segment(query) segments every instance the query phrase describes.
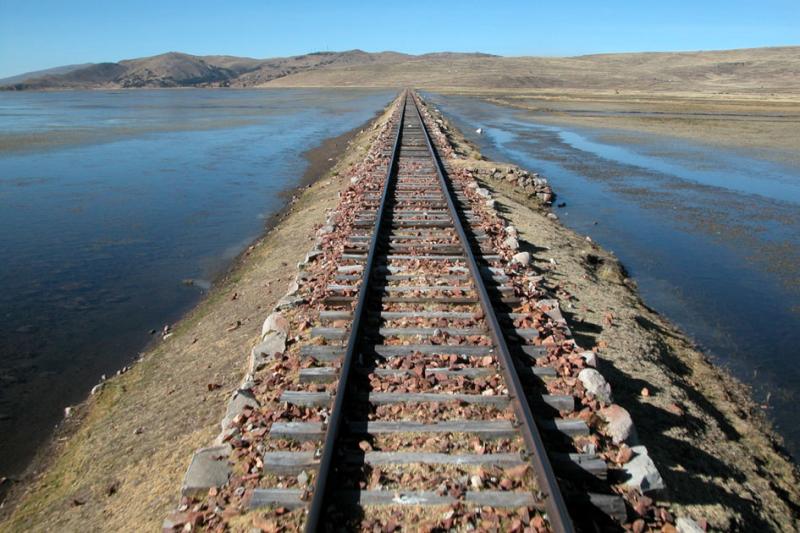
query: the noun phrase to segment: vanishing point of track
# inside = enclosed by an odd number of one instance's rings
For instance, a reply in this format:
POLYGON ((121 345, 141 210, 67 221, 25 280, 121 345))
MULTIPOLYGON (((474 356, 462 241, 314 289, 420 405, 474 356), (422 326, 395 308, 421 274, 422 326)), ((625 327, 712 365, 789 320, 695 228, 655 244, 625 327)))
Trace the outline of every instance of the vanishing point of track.
MULTIPOLYGON (((379 338, 365 335, 370 314, 380 309, 386 294, 401 294, 390 301, 395 306, 419 302, 419 297, 405 298, 406 291, 387 291, 383 288, 391 271, 382 269, 389 261, 401 262, 422 259, 430 264, 431 274, 450 281, 454 285, 394 287, 412 291, 467 292, 476 296, 467 298, 431 297, 431 301, 451 309, 479 305, 485 328, 477 331, 481 335, 488 333, 491 340, 491 352, 495 355, 504 376, 509 398, 518 421, 515 425, 527 448, 526 457, 530 460, 551 527, 556 531, 571 531, 572 524, 525 394, 491 297, 473 248, 475 244, 462 223, 462 218, 468 215, 456 205, 458 200, 424 124, 414 97, 407 94, 404 99, 388 171, 377 208, 363 215, 367 225, 373 227, 368 249, 363 249, 364 236, 352 242, 358 253, 367 252, 346 349, 326 434, 314 493, 306 523, 306 532, 319 530, 331 490, 328 486, 336 460, 338 438, 344 430, 345 409, 352 374, 356 365, 365 365, 379 338), (449 266, 454 262, 461 263, 463 276, 452 276, 449 266), (401 250, 404 255, 391 256, 401 250), (449 265, 438 268, 445 260, 449 265)), ((459 346, 462 356, 471 353, 459 346)), ((486 344, 467 348, 489 348, 486 344)), ((409 283, 415 283, 416 276, 410 276, 409 283)), ((399 337, 404 332, 392 331, 399 337)))
MULTIPOLYGON (((431 262, 434 275, 443 275, 455 285, 434 289, 444 292, 452 291, 456 284, 462 284, 457 290, 475 294, 492 342, 491 348, 499 362, 519 424, 517 428, 525 443, 547 511, 551 526, 555 531, 568 531, 572 529, 571 521, 547 456, 498 319, 468 235, 461 220, 464 215, 456 204, 455 196, 423 121, 414 97, 405 95, 388 172, 376 212, 363 215, 373 226, 352 323, 339 381, 322 452, 319 472, 306 524, 306 531, 318 531, 329 494, 328 485, 337 451, 337 442, 343 426, 348 387, 354 366, 365 365, 367 345, 380 341, 365 335, 368 317, 382 302, 384 291, 374 290, 387 278, 378 264, 392 259, 391 255, 399 246, 410 261, 420 256, 431 262), (464 276, 452 279, 447 269, 436 269, 437 259, 450 258, 453 254, 460 255, 458 262, 465 264, 464 276), (407 231, 420 228, 427 229, 424 233, 407 231), (437 250, 441 256, 428 256, 437 250)), ((473 298, 444 298, 437 299, 447 307, 473 305, 473 298)), ((404 288, 419 291, 430 291, 431 287, 412 286, 404 288)), ((391 303, 402 305, 404 297, 400 296, 391 303)), ((419 298, 410 298, 409 303, 416 303, 419 298)))

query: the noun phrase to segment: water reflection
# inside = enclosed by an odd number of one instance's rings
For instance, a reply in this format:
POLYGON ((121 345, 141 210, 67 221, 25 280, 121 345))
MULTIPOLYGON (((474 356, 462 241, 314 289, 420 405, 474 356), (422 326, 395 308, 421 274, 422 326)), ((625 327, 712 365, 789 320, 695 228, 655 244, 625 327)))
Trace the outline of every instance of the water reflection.
POLYGON ((321 142, 366 122, 395 95, 389 91, 271 90, 266 91, 172 90, 104 92, 0 93, 0 249, 3 259, 0 282, 0 476, 16 472, 60 417, 64 405, 80 401, 102 373, 109 374, 132 359, 149 337, 148 332, 172 321, 197 301, 206 283, 263 230, 264 218, 285 204, 280 192, 298 183, 307 164, 302 154, 321 142))

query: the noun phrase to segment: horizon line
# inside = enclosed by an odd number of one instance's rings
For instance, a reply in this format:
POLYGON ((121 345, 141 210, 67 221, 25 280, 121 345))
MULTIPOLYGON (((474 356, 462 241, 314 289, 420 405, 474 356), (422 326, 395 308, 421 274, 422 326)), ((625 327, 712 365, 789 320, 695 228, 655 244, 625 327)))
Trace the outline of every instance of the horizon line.
POLYGON ((459 51, 445 50, 420 53, 413 53, 391 50, 370 51, 359 48, 343 50, 318 50, 291 55, 256 57, 223 53, 199 54, 174 50, 151 55, 147 55, 118 59, 114 61, 78 61, 25 71, 3 76, 0 80, 21 76, 47 70, 77 65, 84 65, 89 66, 103 64, 117 64, 123 61, 132 61, 157 57, 172 54, 177 54, 200 58, 207 57, 221 56, 262 61, 273 59, 296 57, 318 54, 341 54, 351 52, 360 52, 372 54, 392 53, 414 57, 438 54, 484 55, 502 58, 560 58, 565 59, 607 55, 664 54, 731 52, 751 50, 789 48, 800 48, 800 43, 796 44, 788 44, 727 48, 660 50, 628 51, 609 51, 595 52, 571 55, 548 54, 536 55, 502 55, 489 52, 473 51, 459 51))

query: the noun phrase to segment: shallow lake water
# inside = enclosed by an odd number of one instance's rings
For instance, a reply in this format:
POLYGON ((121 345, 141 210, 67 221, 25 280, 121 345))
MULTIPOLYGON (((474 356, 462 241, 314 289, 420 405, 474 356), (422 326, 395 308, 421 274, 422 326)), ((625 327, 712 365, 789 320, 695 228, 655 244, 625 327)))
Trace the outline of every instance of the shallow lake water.
POLYGON ((211 280, 264 229, 265 220, 287 202, 281 193, 298 184, 309 164, 302 153, 367 121, 394 97, 394 91, 302 90, 229 91, 221 90, 159 90, 153 91, 85 91, 50 93, 0 93, 0 387, 0 475, 16 475, 63 414, 64 406, 81 401, 103 373, 110 375, 136 357, 154 329, 160 330, 196 303, 211 280), (199 280, 192 287, 181 282, 187 279, 199 280))
POLYGON ((475 98, 434 94, 429 97, 490 159, 512 162, 548 178, 564 208, 553 208, 564 224, 616 253, 639 286, 645 302, 688 332, 716 361, 753 387, 756 400, 762 403, 796 459, 800 456, 800 427, 794 418, 800 390, 800 173, 800 169, 760 158, 758 153, 743 153, 656 135, 537 122, 534 113, 495 105, 475 98))

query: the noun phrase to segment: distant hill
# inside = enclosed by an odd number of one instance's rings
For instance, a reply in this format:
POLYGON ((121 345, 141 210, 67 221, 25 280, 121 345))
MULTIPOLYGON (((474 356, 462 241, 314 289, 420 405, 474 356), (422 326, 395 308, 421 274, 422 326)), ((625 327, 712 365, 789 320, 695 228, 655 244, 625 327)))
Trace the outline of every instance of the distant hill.
POLYGON ((196 56, 175 52, 144 58, 82 66, 64 67, 17 76, 5 83, 4 90, 97 88, 321 86, 382 87, 413 86, 423 88, 444 87, 461 88, 591 90, 681 91, 767 93, 800 93, 800 47, 775 47, 721 51, 601 54, 572 57, 503 57, 477 53, 438 53, 411 55, 393 52, 370 53, 359 50, 340 52, 318 52, 298 56, 263 59, 244 58, 229 56, 196 56))
POLYGON ((100 63, 58 72, 54 69, 17 76, 3 88, 21 90, 42 89, 203 87, 247 87, 263 85, 275 79, 310 70, 359 65, 366 66, 375 63, 390 64, 406 60, 412 56, 392 52, 372 53, 354 50, 343 52, 321 52, 282 58, 258 59, 227 56, 196 56, 176 52, 172 52, 150 57, 120 61, 116 63, 100 63))
POLYGON ((18 83, 28 79, 46 76, 47 75, 54 75, 63 74, 75 70, 87 67, 92 65, 92 63, 84 63, 86 64, 69 65, 29 72, 5 78, 0 78, 0 85, 8 85, 18 83))
POLYGON ((720 51, 600 54, 571 57, 506 57, 454 54, 413 56, 405 61, 391 65, 380 63, 354 65, 338 68, 310 70, 285 76, 270 82, 270 86, 368 86, 471 89, 551 89, 561 91, 590 91, 693 92, 710 93, 729 92, 759 94, 775 93, 800 95, 800 47, 773 47, 720 51))

